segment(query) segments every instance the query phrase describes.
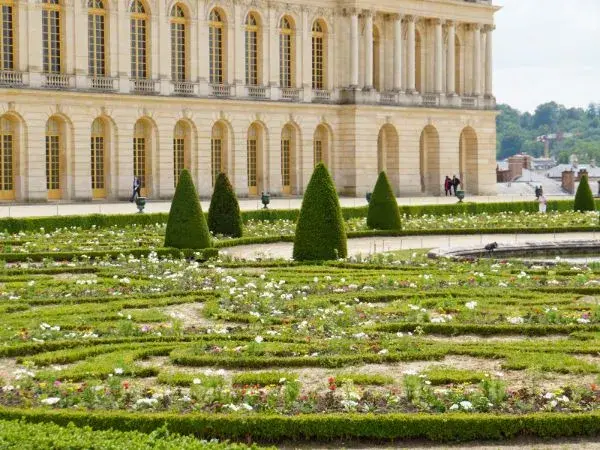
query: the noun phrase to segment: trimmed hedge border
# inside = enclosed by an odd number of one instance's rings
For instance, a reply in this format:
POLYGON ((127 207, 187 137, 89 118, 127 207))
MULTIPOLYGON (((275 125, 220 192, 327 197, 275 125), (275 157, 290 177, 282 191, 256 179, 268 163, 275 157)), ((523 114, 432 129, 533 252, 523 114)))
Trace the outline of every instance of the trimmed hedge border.
POLYGON ((424 332, 429 334, 449 336, 471 334, 481 336, 506 335, 544 336, 555 335, 568 335, 575 332, 584 332, 582 331, 595 332, 600 331, 600 325, 582 325, 578 324, 556 325, 522 325, 498 324, 454 324, 450 323, 442 324, 402 322, 404 323, 389 323, 376 325, 372 327, 374 330, 387 333, 406 332, 412 332, 419 326, 424 332))
POLYGON ((61 252, 43 252, 21 253, 0 253, 0 260, 8 262, 29 262, 27 261, 39 262, 48 259, 58 261, 67 261, 76 258, 88 257, 94 259, 110 258, 115 259, 122 255, 128 256, 131 255, 137 258, 146 257, 152 252, 156 253, 158 257, 176 257, 195 258, 201 260, 206 260, 218 256, 218 249, 214 248, 210 248, 197 250, 191 249, 161 248, 150 249, 146 248, 131 248, 122 250, 110 251, 95 251, 61 252))
POLYGON ((373 441, 388 440, 422 439, 444 442, 463 442, 479 440, 503 440, 523 436, 545 438, 595 436, 600 435, 600 413, 568 414, 546 413, 519 415, 465 414, 461 413, 440 415, 420 414, 334 414, 324 415, 310 414, 294 416, 256 415, 191 414, 185 415, 163 413, 149 414, 118 412, 97 412, 62 410, 36 410, 0 408, 0 419, 10 420, 21 419, 32 423, 51 422, 64 426, 71 422, 80 427, 85 426, 98 430, 138 431, 148 433, 166 424, 170 432, 207 439, 211 438, 265 442, 300 441, 308 440, 322 442, 340 439, 368 440, 373 441))
MULTIPOLYGON (((46 231, 52 231, 59 228, 70 227, 92 228, 94 226, 101 227, 135 225, 146 225, 167 222, 168 213, 153 213, 151 214, 97 214, 73 216, 60 216, 17 218, 6 218, 0 219, 0 230, 12 233, 23 231, 35 231, 43 227, 46 231)), ((438 205, 405 205, 399 207, 400 213, 409 216, 463 214, 473 214, 511 212, 538 212, 538 203, 532 199, 532 201, 484 203, 462 203, 438 205)), ((281 219, 296 221, 300 210, 268 210, 260 209, 251 211, 245 211, 241 212, 243 223, 252 220, 263 220, 270 221, 281 219)), ((573 211, 573 200, 554 200, 547 203, 547 211, 573 211)), ((367 206, 342 208, 344 219, 367 217, 368 205, 367 206)), ((595 200, 597 209, 600 209, 600 200, 595 200)))

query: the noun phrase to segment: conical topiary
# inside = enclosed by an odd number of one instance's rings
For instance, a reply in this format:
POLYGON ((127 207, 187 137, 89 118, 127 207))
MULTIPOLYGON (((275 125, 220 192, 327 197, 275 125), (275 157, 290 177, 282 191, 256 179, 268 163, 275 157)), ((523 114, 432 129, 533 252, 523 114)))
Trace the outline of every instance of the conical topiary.
POLYGON ((387 230, 401 230, 401 221, 400 214, 396 199, 388 179, 385 172, 382 171, 379 176, 370 199, 367 218, 367 226, 372 229, 387 230))
POLYGON ((293 254, 294 259, 299 261, 328 260, 347 257, 347 240, 344 222, 336 190, 328 170, 323 164, 319 162, 313 173, 303 198, 300 214, 296 227, 293 254))
POLYGON ((575 197, 574 204, 574 210, 582 212, 587 211, 595 211, 595 204, 592 192, 589 185, 587 175, 583 174, 581 178, 575 197))
POLYGON ((211 232, 215 235, 219 234, 232 237, 242 237, 242 222, 239 205, 234 189, 225 173, 220 173, 216 179, 213 193, 208 213, 208 226, 211 232))
POLYGON ((211 247, 212 241, 202 209, 189 171, 185 169, 181 172, 171 205, 167 225, 165 239, 165 247, 173 247, 183 249, 201 249, 211 247))

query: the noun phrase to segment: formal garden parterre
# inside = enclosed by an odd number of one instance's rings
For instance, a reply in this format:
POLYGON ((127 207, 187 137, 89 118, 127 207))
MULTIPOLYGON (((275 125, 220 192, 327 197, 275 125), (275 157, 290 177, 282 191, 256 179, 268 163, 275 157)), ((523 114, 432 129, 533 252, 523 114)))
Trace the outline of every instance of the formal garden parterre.
MULTIPOLYGON (((597 434, 600 430, 600 264, 576 265, 560 262, 551 266, 488 258, 457 261, 428 259, 424 250, 412 250, 325 261, 299 263, 281 260, 248 261, 163 250, 166 216, 117 216, 95 224, 84 218, 6 220, 0 239, 3 263, 0 272, 0 434, 41 433, 36 427, 58 427, 55 435, 93 441, 93 429, 118 434, 105 439, 146 439, 155 429, 164 430, 155 439, 175 439, 172 448, 194 448, 195 444, 171 433, 201 437, 270 443, 288 440, 393 439, 471 440, 530 435, 543 437, 597 434)), ((447 206, 402 212, 402 232, 495 229, 598 229, 598 213, 575 213, 559 202, 547 216, 490 205, 490 211, 468 211, 458 204, 455 214, 447 206)), ((279 240, 293 237, 296 212, 246 214, 242 239, 213 235, 215 245, 235 245, 250 239, 279 240)), ((346 232, 368 232, 365 208, 344 211, 346 232)))

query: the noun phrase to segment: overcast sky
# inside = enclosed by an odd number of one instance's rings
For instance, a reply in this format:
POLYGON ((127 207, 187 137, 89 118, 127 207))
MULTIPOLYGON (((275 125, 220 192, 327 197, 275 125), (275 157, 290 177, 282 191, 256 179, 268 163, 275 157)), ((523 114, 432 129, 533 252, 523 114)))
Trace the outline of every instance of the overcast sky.
POLYGON ((533 111, 538 104, 553 100, 566 106, 586 106, 591 102, 600 103, 600 0, 493 0, 494 4, 504 7, 496 15, 496 30, 494 34, 494 84, 495 94, 499 103, 506 103, 522 111, 533 111))

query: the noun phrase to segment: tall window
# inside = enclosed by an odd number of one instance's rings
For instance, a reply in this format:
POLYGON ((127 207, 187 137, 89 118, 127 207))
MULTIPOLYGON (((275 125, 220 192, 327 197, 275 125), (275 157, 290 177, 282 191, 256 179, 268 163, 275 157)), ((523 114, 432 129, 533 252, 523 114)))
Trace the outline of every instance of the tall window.
POLYGON ((14 199, 14 174, 13 170, 14 140, 14 132, 12 122, 8 119, 4 118, 0 118, 0 198, 5 199, 14 199))
POLYGON ((324 134, 321 126, 318 126, 315 132, 313 144, 314 156, 314 165, 316 166, 318 163, 323 162, 324 134))
POLYGON ((131 9, 130 32, 131 30, 131 76, 135 79, 144 79, 148 77, 148 16, 145 8, 143 4, 140 0, 134 0, 131 9))
POLYGON ((102 77, 106 76, 106 64, 105 51, 106 47, 105 20, 106 13, 102 0, 88 0, 88 71, 90 76, 97 77, 102 77))
MULTIPOLYGON (((140 180, 141 189, 145 191, 147 187, 147 173, 146 168, 148 137, 148 126, 142 121, 138 121, 135 126, 133 141, 133 167, 134 171, 133 175, 140 180)), ((144 191, 141 195, 145 195, 144 191)))
POLYGON ((61 17, 61 6, 59 0, 43 0, 42 11, 42 33, 43 69, 44 73, 61 73, 61 52, 62 40, 61 17))
POLYGON ((210 84, 224 84, 224 41, 223 37, 224 33, 224 24, 221 15, 217 10, 213 9, 210 13, 209 20, 209 58, 210 80, 210 84))
POLYGON ((325 35, 323 25, 318 21, 314 21, 312 29, 312 89, 321 90, 325 88, 325 77, 324 72, 325 68, 324 41, 325 35))
POLYGON ((178 4, 173 7, 171 14, 171 63, 172 81, 184 81, 187 79, 186 72, 186 19, 184 9, 178 4))
POLYGON ((257 159, 258 139, 258 135, 257 130, 255 125, 252 125, 248 131, 247 146, 247 150, 248 154, 247 159, 248 183, 249 195, 257 195, 258 191, 257 184, 257 159))
POLYGON ((178 183, 181 171, 185 168, 185 164, 186 132, 185 127, 182 123, 178 122, 175 127, 174 133, 173 144, 173 159, 174 181, 174 186, 176 187, 178 183))
POLYGON ((60 198, 60 193, 61 185, 60 181, 61 165, 60 160, 61 138, 60 125, 57 119, 52 118, 48 120, 46 127, 46 181, 49 199, 56 199, 60 198))
POLYGON ((292 134, 288 125, 282 130, 281 145, 281 163, 282 183, 283 193, 290 193, 291 189, 291 156, 292 134))
POLYGON ((282 17, 280 24, 280 40, 279 45, 280 67, 280 86, 284 88, 290 88, 294 86, 294 70, 293 66, 294 62, 294 34, 290 19, 286 17, 282 17))
POLYGON ((14 70, 14 29, 13 6, 12 0, 0 0, 1 14, 2 24, 1 22, 0 43, 0 70, 5 70, 9 71, 14 70))
POLYGON ((92 193, 94 198, 101 198, 105 196, 105 125, 101 119, 97 119, 92 123, 91 138, 91 175, 92 193))
POLYGON ((211 163, 212 183, 213 187, 219 173, 225 172, 226 168, 224 162, 224 138, 223 125, 219 124, 215 124, 212 129, 211 144, 211 163))
POLYGON ((245 39, 246 43, 245 56, 245 67, 246 75, 245 77, 246 85, 255 86, 259 84, 258 68, 259 46, 259 26, 255 14, 248 14, 245 25, 245 39))

